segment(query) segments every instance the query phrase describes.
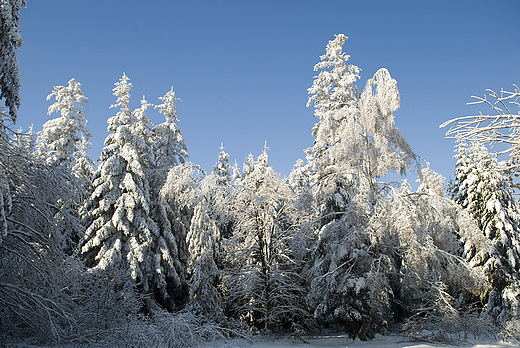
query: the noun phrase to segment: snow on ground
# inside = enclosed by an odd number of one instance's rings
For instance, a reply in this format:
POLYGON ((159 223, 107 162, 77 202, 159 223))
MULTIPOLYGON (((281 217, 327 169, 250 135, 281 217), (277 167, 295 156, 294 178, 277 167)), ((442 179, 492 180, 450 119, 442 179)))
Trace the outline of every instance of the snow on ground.
MULTIPOLYGON (((246 340, 235 339, 227 342, 210 342, 197 348, 448 348, 452 347, 457 348, 501 348, 520 347, 519 342, 504 342, 491 337, 476 339, 469 339, 465 341, 455 338, 451 340, 451 344, 448 344, 449 340, 444 341, 447 343, 440 343, 424 341, 433 336, 423 336, 423 341, 409 337, 393 335, 385 336, 378 335, 375 339, 368 341, 353 340, 342 334, 332 334, 325 336, 315 336, 296 341, 289 338, 280 338, 276 339, 262 338, 258 338, 252 343, 246 340)), ((22 348, 46 348, 47 346, 39 346, 25 343, 9 345, 5 347, 22 348)), ((74 348, 83 347, 87 348, 92 346, 79 344, 77 345, 67 345, 49 346, 47 348, 74 348)), ((92 347, 112 347, 101 344, 102 345, 93 345, 92 347)))
POLYGON ((319 348, 323 347, 330 348, 406 348, 469 347, 476 348, 491 348, 518 347, 518 344, 505 342, 493 339, 480 339, 474 340, 470 339, 466 341, 456 340, 452 340, 452 344, 415 341, 413 338, 400 336, 378 336, 374 339, 369 341, 352 340, 343 335, 331 335, 326 337, 306 338, 304 343, 303 341, 294 342, 289 339, 267 340, 260 341, 250 344, 243 341, 234 341, 222 344, 211 344, 206 347, 221 348, 287 348, 291 347, 298 348, 319 348))

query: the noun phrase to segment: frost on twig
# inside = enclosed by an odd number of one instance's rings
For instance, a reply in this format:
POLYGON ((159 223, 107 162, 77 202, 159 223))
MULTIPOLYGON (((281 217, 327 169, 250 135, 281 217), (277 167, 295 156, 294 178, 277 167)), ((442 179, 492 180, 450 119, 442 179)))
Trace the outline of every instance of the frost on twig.
POLYGON ((468 103, 469 105, 482 104, 486 104, 493 110, 494 114, 482 114, 471 116, 458 117, 450 120, 440 125, 440 128, 450 127, 446 132, 446 137, 468 142, 477 142, 494 149, 494 153, 498 156, 508 154, 511 160, 510 165, 517 170, 519 165, 517 160, 520 156, 520 112, 515 114, 512 110, 513 106, 520 107, 520 88, 515 84, 513 92, 501 90, 499 94, 492 90, 488 89, 488 94, 483 97, 473 96, 474 102, 468 103))

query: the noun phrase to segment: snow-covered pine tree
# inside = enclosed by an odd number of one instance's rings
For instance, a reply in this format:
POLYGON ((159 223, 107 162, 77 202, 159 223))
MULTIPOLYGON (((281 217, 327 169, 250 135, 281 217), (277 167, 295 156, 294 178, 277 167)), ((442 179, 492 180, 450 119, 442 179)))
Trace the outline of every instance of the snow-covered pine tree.
POLYGON ((188 158, 187 149, 179 127, 179 119, 178 121, 175 101, 181 101, 181 99, 177 98, 172 86, 170 91, 164 96, 158 98, 164 102, 155 106, 165 118, 165 122, 158 125, 153 128, 154 138, 155 168, 165 168, 169 169, 173 166, 184 163, 188 158))
POLYGON ((78 178, 82 178, 86 183, 89 188, 89 193, 92 180, 93 176, 95 172, 95 164, 92 159, 88 155, 88 151, 91 146, 91 143, 87 141, 84 135, 82 135, 76 146, 77 150, 75 155, 75 159, 73 165, 71 169, 73 175, 78 178))
POLYGON ((297 198, 295 208, 300 211, 300 215, 305 216, 305 220, 311 220, 316 218, 317 209, 311 180, 312 178, 309 166, 303 166, 304 161, 298 158, 288 178, 288 183, 297 198))
POLYGON ((193 211, 191 198, 186 201, 179 199, 178 195, 183 196, 183 192, 195 184, 191 164, 184 161, 188 158, 187 149, 179 127, 175 102, 181 100, 176 97, 173 88, 164 96, 158 98, 164 102, 155 106, 165 118, 165 122, 151 128, 151 147, 154 153, 153 162, 147 171, 151 192, 151 216, 157 224, 160 232, 159 243, 159 248, 164 256, 162 264, 168 271, 165 279, 167 286, 158 298, 161 304, 170 310, 175 310, 184 305, 187 300, 187 265, 189 257, 186 241, 186 236, 193 211))
POLYGON ((26 0, 2 0, 0 3, 0 99, 5 98, 5 104, 8 110, 9 117, 0 109, 0 145, 3 155, 0 163, 0 245, 3 237, 7 234, 7 225, 6 216, 11 209, 11 195, 7 179, 9 170, 8 158, 7 154, 9 153, 10 141, 6 131, 5 123, 7 119, 14 124, 17 118, 17 109, 20 105, 20 97, 19 93, 20 85, 20 77, 18 67, 18 61, 16 55, 16 50, 23 45, 19 23, 20 18, 19 16, 22 6, 26 6, 26 0))
POLYGON ((248 156, 246 175, 233 186, 233 210, 235 211, 233 233, 231 237, 223 240, 225 270, 223 285, 227 314, 257 329, 275 330, 281 325, 289 329, 293 323, 302 322, 307 314, 304 303, 300 300, 305 294, 303 279, 299 275, 300 266, 297 262, 291 250, 291 243, 294 232, 292 220, 294 197, 290 188, 268 164, 268 156, 265 149, 251 169, 251 158, 248 156))
POLYGON ((192 310, 201 314, 218 322, 222 322, 224 320, 222 296, 218 288, 220 284, 220 277, 219 262, 221 241, 220 232, 217 226, 217 221, 209 216, 213 208, 205 197, 201 197, 200 202, 195 206, 194 213, 186 239, 189 244, 190 260, 188 270, 190 277, 190 306, 192 310))
POLYGON ((218 160, 214 167, 212 174, 214 177, 217 185, 221 187, 227 187, 231 184, 232 178, 231 168, 229 164, 229 155, 226 151, 225 153, 223 144, 221 144, 220 151, 218 155, 218 160))
POLYGON ((342 47, 348 37, 340 33, 336 38, 328 43, 325 54, 314 68, 320 72, 309 89, 310 96, 308 106, 313 104, 319 121, 313 128, 314 146, 306 151, 311 155, 310 162, 318 207, 319 240, 313 256, 309 274, 311 289, 308 299, 316 318, 323 322, 343 326, 350 335, 366 339, 373 335, 383 321, 384 299, 378 289, 369 285, 379 281, 371 271, 379 261, 378 248, 373 248, 368 231, 368 218, 377 204, 379 188, 376 179, 383 177, 390 171, 404 172, 409 170, 415 155, 395 125, 393 112, 399 108, 400 99, 396 84, 386 69, 380 69, 366 84, 364 91, 360 94, 354 83, 359 77, 359 67, 347 64, 349 56, 342 52, 342 47))
POLYGON ((240 174, 239 179, 243 180, 244 179, 251 173, 253 172, 255 164, 254 156, 250 153, 246 158, 246 160, 243 165, 242 173, 240 174))
POLYGON ((25 156, 33 154, 36 144, 37 134, 34 132, 32 124, 28 131, 24 132, 22 128, 19 128, 15 135, 15 146, 20 149, 20 150, 25 156))
POLYGON ((17 110, 20 106, 20 101, 19 90, 21 85, 17 59, 16 55, 16 51, 23 43, 19 22, 21 8, 26 5, 26 0, 2 0, 0 3, 0 91, 0 98, 5 98, 5 104, 9 112, 9 118, 15 124, 17 117, 17 110))
MULTIPOLYGON (((83 104, 88 103, 86 98, 80 88, 81 84, 74 79, 72 79, 68 82, 68 86, 55 86, 53 92, 47 97, 47 101, 53 97, 57 101, 51 105, 48 110, 49 115, 55 112, 59 112, 61 116, 57 118, 47 121, 43 126, 42 131, 38 133, 35 156, 42 159, 48 164, 54 166, 62 165, 72 170, 77 165, 81 166, 94 164, 92 160, 86 154, 89 145, 88 140, 92 135, 87 128, 87 120, 83 111, 83 104)), ((86 173, 78 171, 75 175, 82 177, 85 180, 89 180, 88 174, 94 170, 87 170, 86 173), (85 177, 81 176, 84 174, 88 175, 85 177)))
POLYGON ((486 274, 492 285, 492 290, 488 298, 486 311, 497 323, 504 324, 511 316, 518 317, 520 313, 520 210, 513 194, 512 172, 506 163, 498 162, 495 156, 490 154, 485 146, 477 142, 473 142, 469 146, 463 141, 459 141, 456 158, 458 158, 455 174, 456 178, 451 191, 452 198, 467 212, 474 218, 483 234, 491 243, 490 249, 484 250, 466 242, 468 256, 474 265, 483 267, 486 274))
POLYGON ((219 289, 221 274, 223 266, 221 250, 222 243, 221 238, 229 238, 231 234, 232 221, 230 208, 231 200, 231 173, 229 163, 229 154, 224 151, 224 147, 221 144, 218 160, 214 166, 213 172, 202 180, 199 185, 198 200, 190 226, 190 230, 186 238, 188 244, 191 257, 188 272, 190 276, 190 297, 192 308, 200 311, 205 315, 215 320, 223 322, 224 318, 222 296, 219 289))
POLYGON ((144 100, 141 107, 133 113, 129 106, 131 84, 127 76, 124 74, 113 90, 118 102, 110 107, 120 108, 116 115, 108 119, 108 134, 100 158, 101 163, 94 176, 93 187, 94 191, 84 207, 84 217, 89 223, 83 239, 80 244, 82 256, 88 266, 97 269, 105 269, 114 265, 127 270, 126 276, 130 277, 140 285, 145 292, 151 291, 167 298, 166 290, 167 284, 165 277, 172 276, 171 268, 165 267, 164 264, 171 265, 174 261, 168 259, 170 255, 157 226, 150 216, 150 190, 145 172, 153 162, 153 153, 150 146, 151 122, 146 116, 145 112, 149 104, 144 100))
MULTIPOLYGON (((42 131, 38 132, 34 156, 48 165, 56 168, 56 172, 72 173, 77 179, 73 182, 79 188, 75 191, 79 194, 80 204, 75 204, 70 200, 60 200, 58 204, 59 208, 56 218, 63 219, 64 215, 77 215, 79 208, 87 196, 93 172, 94 163, 88 155, 88 139, 92 136, 87 127, 87 120, 83 111, 83 105, 88 102, 81 89, 81 84, 74 79, 70 79, 67 86, 55 86, 53 92, 47 96, 47 101, 54 97, 55 101, 48 109, 48 115, 59 111, 60 117, 47 121, 43 126, 42 131)), ((69 226, 65 225, 61 231, 64 250, 70 254, 75 248, 83 232, 83 226, 74 224, 69 226)))
POLYGON ((202 179, 200 167, 189 162, 185 162, 170 169, 165 182, 159 193, 157 204, 155 209, 154 218, 160 227, 161 235, 164 235, 165 246, 169 252, 168 266, 173 276, 166 279, 168 285, 167 289, 170 297, 164 301, 166 308, 177 309, 186 304, 189 300, 188 278, 187 271, 190 255, 188 248, 187 236, 190 230, 190 225, 194 215, 194 209, 197 202, 198 194, 197 190, 199 183, 202 179))

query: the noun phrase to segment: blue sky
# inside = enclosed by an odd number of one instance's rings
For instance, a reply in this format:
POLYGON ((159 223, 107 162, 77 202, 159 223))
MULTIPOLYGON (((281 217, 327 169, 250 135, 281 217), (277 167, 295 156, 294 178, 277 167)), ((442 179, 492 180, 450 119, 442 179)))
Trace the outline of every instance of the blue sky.
MULTIPOLYGON (((60 0, 28 0, 28 6, 21 11, 21 25, 24 44, 18 51, 19 65, 22 81, 21 96, 22 102, 16 127, 41 129, 43 123, 59 114, 46 115, 50 102, 45 99, 55 85, 66 85, 71 78, 78 80, 91 104, 84 109, 93 135, 90 156, 97 159, 106 136, 106 120, 118 111, 108 107, 116 101, 111 90, 125 71, 133 85, 131 107, 138 108, 143 94, 149 102, 156 103, 172 86, 183 101, 177 103, 178 118, 191 160, 211 172, 222 141, 231 159, 241 166, 248 154, 259 155, 267 141, 270 164, 283 175, 288 175, 296 160, 304 157, 303 149, 312 146, 313 109, 306 107, 309 89, 316 74, 313 69, 329 40, 339 33, 349 36, 343 50, 351 56, 350 62, 362 68, 359 89, 380 67, 386 67, 397 81, 401 96, 401 108, 395 113, 397 125, 416 153, 431 163, 432 168, 446 177, 454 175, 453 140, 445 139, 440 124, 451 118, 489 111, 485 106, 466 106, 472 95, 483 95, 486 88, 511 90, 514 83, 520 84, 520 19, 520 1, 289 1, 277 0, 248 1, 96 0, 82 1, 60 0)), ((157 125, 164 120, 151 109, 148 115, 157 125)))

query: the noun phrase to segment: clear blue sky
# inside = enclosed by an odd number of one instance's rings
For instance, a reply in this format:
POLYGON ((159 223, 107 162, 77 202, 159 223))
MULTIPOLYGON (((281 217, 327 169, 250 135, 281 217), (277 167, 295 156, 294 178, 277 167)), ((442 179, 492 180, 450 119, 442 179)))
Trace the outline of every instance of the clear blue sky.
MULTIPOLYGON (((315 75, 313 68, 335 34, 343 33, 349 37, 343 49, 351 56, 350 62, 362 68, 359 88, 381 67, 386 67, 397 81, 401 96, 401 107, 396 113, 396 124, 416 152, 431 163, 432 168, 446 177, 453 176, 453 141, 444 138, 445 131, 437 127, 443 122, 454 117, 489 111, 484 107, 466 106, 472 95, 483 95, 486 89, 512 89, 512 83, 520 84, 520 1, 299 1, 267 0, 256 1, 88 0, 28 0, 28 6, 21 11, 21 25, 24 44, 18 51, 19 65, 22 81, 22 102, 16 126, 25 129, 32 123, 37 131, 47 119, 60 116, 46 114, 50 102, 45 99, 55 85, 66 85, 70 78, 78 80, 91 104, 85 108, 89 128, 94 135, 90 155, 97 160, 106 135, 106 120, 118 111, 108 107, 116 101, 111 90, 125 71, 133 85, 131 107, 139 107, 142 96, 154 104, 172 87, 183 101, 176 104, 180 125, 192 161, 211 171, 222 141, 233 162, 236 158, 240 167, 249 153, 260 155, 266 140, 271 165, 280 173, 288 175, 295 161, 304 157, 303 149, 312 146, 311 130, 316 120, 312 108, 306 108, 307 92, 315 75)), ((163 122, 160 115, 152 109, 147 115, 157 124, 163 122)))

